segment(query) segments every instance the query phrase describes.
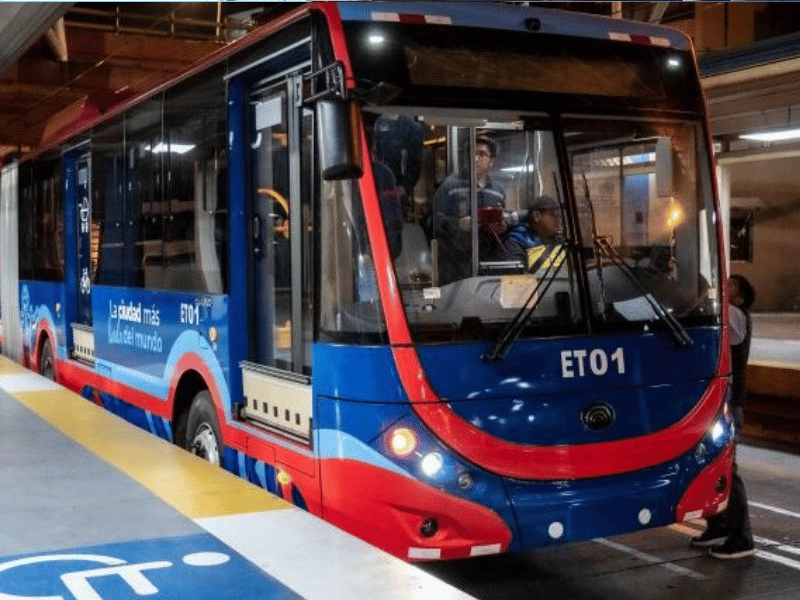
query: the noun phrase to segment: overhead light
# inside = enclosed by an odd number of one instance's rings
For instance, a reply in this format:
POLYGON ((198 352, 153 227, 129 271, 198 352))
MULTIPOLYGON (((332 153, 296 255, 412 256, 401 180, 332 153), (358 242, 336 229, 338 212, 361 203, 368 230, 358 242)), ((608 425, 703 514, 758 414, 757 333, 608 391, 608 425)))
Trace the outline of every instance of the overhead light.
POLYGON ((740 135, 740 138, 749 140, 769 142, 774 141, 782 141, 800 138, 800 129, 792 129, 787 130, 764 132, 758 132, 750 134, 746 134, 740 135))

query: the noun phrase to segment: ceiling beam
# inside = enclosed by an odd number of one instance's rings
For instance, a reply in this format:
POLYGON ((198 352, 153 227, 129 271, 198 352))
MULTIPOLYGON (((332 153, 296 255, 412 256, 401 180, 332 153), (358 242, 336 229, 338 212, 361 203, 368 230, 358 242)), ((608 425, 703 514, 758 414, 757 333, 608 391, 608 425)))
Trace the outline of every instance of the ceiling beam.
POLYGON ((0 75, 12 63, 18 59, 62 17, 72 3, 44 2, 1 2, 0 7, 0 36, 4 42, 0 46, 0 75))

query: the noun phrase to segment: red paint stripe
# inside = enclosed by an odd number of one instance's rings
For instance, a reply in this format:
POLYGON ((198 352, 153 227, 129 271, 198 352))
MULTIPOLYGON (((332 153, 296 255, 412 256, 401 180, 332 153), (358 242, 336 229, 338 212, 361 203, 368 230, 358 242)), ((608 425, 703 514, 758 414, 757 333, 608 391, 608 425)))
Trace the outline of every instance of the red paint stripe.
POLYGON ((324 16, 328 23, 331 39, 335 59, 340 61, 343 66, 348 89, 356 86, 355 83, 342 22, 335 2, 321 2, 311 5, 312 9, 320 10, 324 16))
POLYGON ((399 13, 399 19, 401 23, 417 25, 424 25, 427 21, 425 15, 412 14, 406 13, 399 13))
POLYGON ((691 482, 676 508, 676 522, 684 521, 687 514, 698 510, 702 511, 703 518, 717 514, 717 508, 725 499, 729 497, 732 480, 731 476, 734 453, 734 446, 732 442, 713 462, 699 473, 695 479, 691 482), (716 490, 717 483, 721 477, 725 477, 725 488, 721 491, 716 490))
POLYGON ((630 34, 631 42, 644 45, 653 45, 652 40, 649 36, 642 35, 638 34, 630 34))
POLYGON ((417 415, 436 436, 466 459, 496 474, 526 480, 552 480, 593 478, 638 470, 666 462, 689 451, 704 436, 716 417, 727 385, 726 379, 722 377, 715 378, 706 392, 691 412, 673 426, 652 434, 618 441, 570 446, 524 446, 497 438, 465 421, 445 403, 439 401, 424 373, 414 348, 393 348, 401 380, 417 415))
MULTIPOLYGON (((390 343, 405 345, 411 343, 411 338, 386 236, 376 191, 376 185, 371 163, 369 147, 362 127, 360 143, 362 154, 365 159, 364 174, 360 181, 360 188, 373 258, 382 306, 387 323, 387 327, 390 343)), ((330 29, 335 58, 343 64, 349 85, 354 86, 351 64, 341 20, 334 3, 320 3, 320 7, 328 22, 330 29)))
POLYGON ((74 361, 64 361, 59 363, 59 383, 80 394, 84 388, 88 386, 111 395, 160 417, 170 420, 172 419, 172 402, 151 395, 99 374, 89 367, 74 361))

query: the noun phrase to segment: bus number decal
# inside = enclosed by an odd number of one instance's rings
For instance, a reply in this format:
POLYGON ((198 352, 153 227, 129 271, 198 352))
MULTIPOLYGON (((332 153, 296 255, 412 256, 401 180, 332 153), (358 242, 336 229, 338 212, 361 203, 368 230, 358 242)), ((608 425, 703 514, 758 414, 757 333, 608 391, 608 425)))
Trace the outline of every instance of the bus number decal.
POLYGON ((195 304, 181 303, 180 308, 180 320, 181 324, 186 324, 199 326, 199 320, 200 312, 199 307, 195 304))
POLYGON ((590 351, 582 349, 578 350, 566 350, 561 352, 562 378, 584 377, 590 372, 596 376, 602 376, 608 373, 609 367, 615 368, 617 373, 621 375, 625 373, 625 361, 623 348, 619 347, 609 356, 604 349, 595 349, 590 351))

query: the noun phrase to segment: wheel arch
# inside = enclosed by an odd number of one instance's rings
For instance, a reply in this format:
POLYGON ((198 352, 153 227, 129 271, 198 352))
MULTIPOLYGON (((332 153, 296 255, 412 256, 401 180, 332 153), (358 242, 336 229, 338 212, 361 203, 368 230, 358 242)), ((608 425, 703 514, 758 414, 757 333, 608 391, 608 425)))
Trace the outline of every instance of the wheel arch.
POLYGON ((54 376, 55 380, 58 381, 57 342, 53 331, 49 323, 45 320, 41 320, 38 325, 35 338, 32 360, 33 367, 37 373, 41 373, 41 366, 42 352, 45 342, 49 341, 52 355, 54 376))

